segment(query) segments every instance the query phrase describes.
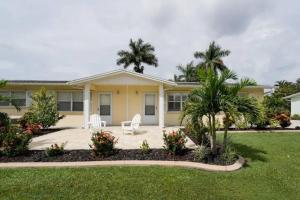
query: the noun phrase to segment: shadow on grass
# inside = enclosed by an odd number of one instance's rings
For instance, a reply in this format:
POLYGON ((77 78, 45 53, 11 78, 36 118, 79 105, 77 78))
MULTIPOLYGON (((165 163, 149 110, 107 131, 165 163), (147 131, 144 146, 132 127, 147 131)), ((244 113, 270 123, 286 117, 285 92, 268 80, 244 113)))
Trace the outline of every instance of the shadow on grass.
POLYGON ((234 148, 235 148, 240 155, 247 159, 250 159, 252 161, 257 161, 266 162, 268 161, 266 157, 263 155, 267 154, 267 152, 263 150, 257 149, 247 145, 238 143, 233 143, 234 148))

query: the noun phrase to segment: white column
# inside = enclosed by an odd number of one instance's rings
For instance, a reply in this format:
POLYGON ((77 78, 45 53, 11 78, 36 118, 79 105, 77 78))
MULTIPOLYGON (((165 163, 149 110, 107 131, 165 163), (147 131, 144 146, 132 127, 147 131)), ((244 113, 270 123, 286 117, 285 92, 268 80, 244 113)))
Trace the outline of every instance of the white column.
POLYGON ((83 95, 84 97, 84 128, 86 129, 90 128, 88 127, 90 112, 90 84, 86 84, 84 87, 83 95))
POLYGON ((164 91, 163 84, 160 84, 159 87, 159 127, 162 128, 164 127, 164 113, 165 115, 164 110, 164 91))

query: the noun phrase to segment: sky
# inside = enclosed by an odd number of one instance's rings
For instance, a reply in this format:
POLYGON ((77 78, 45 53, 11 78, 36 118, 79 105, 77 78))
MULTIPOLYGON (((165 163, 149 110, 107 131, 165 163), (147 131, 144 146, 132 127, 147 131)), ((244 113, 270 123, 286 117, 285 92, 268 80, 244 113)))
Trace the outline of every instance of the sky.
POLYGON ((171 0, 115 0, 111 1, 93 0, 61 0, 57 1, 35 0, 18 1, 14 0, 0 0, 0 78, 10 80, 69 80, 123 68, 116 64, 117 52, 122 49, 127 50, 130 38, 135 40, 141 38, 155 47, 155 53, 159 62, 159 67, 145 66, 145 73, 169 79, 177 72, 176 65, 185 64, 193 60, 196 63, 201 61, 193 57, 194 52, 206 50, 210 42, 215 41, 224 49, 228 49, 232 52, 224 61, 226 65, 241 77, 248 77, 254 79, 260 84, 272 85, 277 80, 284 80, 294 81, 300 77, 300 0, 171 0))

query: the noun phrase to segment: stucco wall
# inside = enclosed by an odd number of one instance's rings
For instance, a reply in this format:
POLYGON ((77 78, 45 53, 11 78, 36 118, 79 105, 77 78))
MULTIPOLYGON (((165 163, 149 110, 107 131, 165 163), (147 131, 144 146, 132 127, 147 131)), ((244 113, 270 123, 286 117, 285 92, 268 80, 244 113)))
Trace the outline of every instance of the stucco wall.
POLYGON ((144 93, 156 93, 156 105, 157 103, 156 114, 158 118, 158 102, 157 104, 158 96, 158 86, 145 86, 147 85, 141 86, 128 86, 111 85, 107 85, 97 86, 92 87, 95 89, 92 92, 92 113, 99 113, 99 93, 112 93, 112 125, 120 125, 120 122, 124 121, 131 120, 134 115, 138 113, 142 115, 142 121, 143 123, 144 111, 144 93), (127 105, 127 100, 128 102, 128 108, 127 105))
MULTIPOLYGON (((136 113, 140 113, 144 118, 144 93, 156 93, 156 111, 157 123, 158 121, 158 113, 159 109, 158 100, 158 86, 145 85, 135 86, 129 85, 128 87, 119 85, 93 85, 91 93, 92 94, 91 113, 99 113, 99 93, 104 92, 108 92, 112 93, 112 125, 120 125, 121 121, 131 120, 136 113), (129 101, 128 108, 126 102, 129 101), (127 95, 127 90, 128 92, 128 98, 127 95)), ((183 88, 165 87, 165 101, 164 105, 165 109, 165 126, 179 125, 180 112, 168 112, 167 107, 167 95, 170 93, 189 93, 193 88, 183 88)), ((81 88, 66 85, 56 86, 48 85, 42 86, 26 85, 17 85, 13 86, 8 86, 2 90, 23 90, 35 91, 44 86, 47 90, 58 91, 82 91, 81 88)), ((83 123, 83 112, 60 112, 60 114, 67 116, 59 122, 56 126, 72 126, 81 127, 83 123)), ((248 88, 241 91, 262 101, 263 99, 264 92, 263 88, 248 88)), ((13 107, 0 107, 0 112, 6 112, 10 115, 19 116, 23 115, 27 110, 26 106, 22 108, 21 112, 17 112, 13 107)), ((294 110, 292 104, 292 112, 300 108, 300 99, 294 105, 294 110)), ((300 113, 299 109, 297 112, 300 113)))
MULTIPOLYGON (((177 88, 173 89, 168 89, 170 90, 166 91, 165 104, 165 113, 166 111, 165 118, 165 125, 168 126, 180 125, 180 112, 173 112, 175 111, 169 112, 167 110, 167 95, 170 93, 180 93, 180 92, 184 93, 192 90, 190 89, 192 88, 179 89, 181 88, 177 88)), ((251 97, 254 97, 260 101, 262 101, 264 96, 264 89, 262 88, 245 88, 247 89, 243 89, 241 92, 251 97)), ((218 116, 218 120, 219 120, 221 124, 222 122, 223 115, 222 114, 218 116)))
POLYGON ((300 115, 300 97, 294 97, 296 98, 292 98, 291 101, 291 115, 297 114, 300 115))

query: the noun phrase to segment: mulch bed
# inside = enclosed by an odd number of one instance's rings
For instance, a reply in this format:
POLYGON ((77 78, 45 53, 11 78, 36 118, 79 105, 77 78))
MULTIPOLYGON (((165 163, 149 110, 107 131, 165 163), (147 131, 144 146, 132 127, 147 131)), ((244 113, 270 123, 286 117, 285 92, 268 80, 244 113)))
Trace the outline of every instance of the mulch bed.
POLYGON ((125 160, 171 160, 190 161, 194 161, 194 155, 191 149, 187 149, 181 154, 183 155, 178 155, 174 156, 169 154, 163 149, 152 149, 149 154, 144 154, 138 149, 122 150, 124 149, 116 149, 114 154, 105 157, 101 156, 96 156, 92 155, 92 151, 88 150, 65 150, 64 154, 56 156, 51 157, 45 156, 45 151, 41 150, 30 150, 26 155, 13 157, 0 156, 0 162, 62 162, 83 161, 92 161, 125 160))
MULTIPOLYGON (((150 153, 146 154, 143 154, 140 149, 133 149, 129 150, 117 149, 114 154, 106 157, 100 156, 93 156, 91 150, 65 150, 64 154, 56 156, 51 157, 45 156, 45 151, 39 150, 30 150, 26 155, 18 156, 14 157, 0 156, 0 163, 3 162, 64 162, 85 161, 100 161, 123 160, 155 160, 178 161, 189 161, 196 162, 194 158, 194 153, 192 149, 187 149, 180 155, 175 156, 171 155, 163 149, 151 149, 150 153)), ((210 159, 205 161, 204 163, 220 165, 225 165, 225 163, 221 161, 217 158, 213 159, 215 160, 210 159)))

